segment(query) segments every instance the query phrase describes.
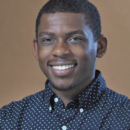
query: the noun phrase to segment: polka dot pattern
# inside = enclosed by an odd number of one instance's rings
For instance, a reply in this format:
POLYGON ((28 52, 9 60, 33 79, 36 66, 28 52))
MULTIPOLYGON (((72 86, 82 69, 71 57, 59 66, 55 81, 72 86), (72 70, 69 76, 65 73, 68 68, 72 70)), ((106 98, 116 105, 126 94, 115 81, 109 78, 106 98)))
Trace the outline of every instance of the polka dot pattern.
POLYGON ((13 102, 5 106, 0 109, 0 130, 56 130, 130 130, 130 100, 125 96, 117 93, 107 87, 105 81, 102 76, 100 71, 96 70, 96 75, 97 75, 94 81, 75 99, 69 102, 65 109, 61 99, 56 95, 52 92, 49 86, 49 80, 47 80, 45 90, 29 96, 19 101, 13 102))

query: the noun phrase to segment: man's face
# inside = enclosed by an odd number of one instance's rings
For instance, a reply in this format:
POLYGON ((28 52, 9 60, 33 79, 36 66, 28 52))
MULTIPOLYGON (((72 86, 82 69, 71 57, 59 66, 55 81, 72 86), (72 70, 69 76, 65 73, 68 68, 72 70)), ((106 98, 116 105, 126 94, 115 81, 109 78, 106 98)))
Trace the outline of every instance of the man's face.
POLYGON ((93 34, 90 28, 86 25, 86 21, 84 16, 83 14, 69 13, 55 13, 53 14, 43 14, 41 18, 39 27, 38 28, 38 39, 37 43, 34 48, 37 52, 37 58, 39 62, 40 67, 43 72, 50 81, 52 87, 58 90, 62 91, 69 90, 82 85, 85 85, 87 81, 91 80, 93 77, 95 73, 95 69, 97 50, 97 44, 94 40, 93 34))

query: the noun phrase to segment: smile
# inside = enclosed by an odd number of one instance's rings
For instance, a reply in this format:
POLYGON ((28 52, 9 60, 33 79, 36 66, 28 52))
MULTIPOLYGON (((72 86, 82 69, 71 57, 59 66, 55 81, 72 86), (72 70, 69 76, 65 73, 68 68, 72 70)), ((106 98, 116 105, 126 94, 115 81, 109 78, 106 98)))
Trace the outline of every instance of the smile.
POLYGON ((63 65, 61 66, 52 66, 54 69, 59 70, 66 70, 74 67, 76 65, 63 65))

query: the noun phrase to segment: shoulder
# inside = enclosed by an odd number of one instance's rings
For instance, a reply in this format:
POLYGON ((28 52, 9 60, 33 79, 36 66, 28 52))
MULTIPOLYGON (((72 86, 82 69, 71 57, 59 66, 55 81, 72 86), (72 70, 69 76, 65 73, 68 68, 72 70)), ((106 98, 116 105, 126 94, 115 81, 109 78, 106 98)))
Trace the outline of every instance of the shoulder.
POLYGON ((118 93, 108 88, 107 89, 105 94, 107 105, 108 103, 110 107, 111 105, 111 109, 115 112, 117 113, 117 117, 120 117, 121 119, 121 116, 130 120, 130 99, 126 96, 118 93))
POLYGON ((130 108, 130 100, 127 96, 120 94, 109 88, 107 88, 106 91, 105 95, 108 101, 111 101, 109 102, 115 103, 120 106, 128 106, 126 107, 130 108))
POLYGON ((2 122, 6 122, 4 121, 8 119, 13 119, 14 117, 17 118, 21 112, 22 111, 26 108, 29 107, 31 107, 31 105, 36 103, 42 101, 44 96, 44 91, 45 90, 41 91, 32 95, 30 95, 26 97, 19 101, 14 101, 7 105, 3 106, 0 110, 0 128, 1 128, 2 122))
POLYGON ((23 106, 31 101, 33 101, 43 99, 44 95, 44 90, 41 91, 36 93, 28 96, 18 101, 14 101, 7 105, 3 106, 0 110, 1 111, 6 110, 4 111, 9 111, 9 109, 17 107, 18 108, 23 107, 23 106))
POLYGON ((104 95, 105 100, 104 103, 104 109, 107 110, 106 117, 109 119, 105 121, 110 121, 106 123, 108 123, 108 125, 111 121, 111 127, 112 129, 116 127, 119 129, 118 127, 120 127, 122 129, 130 128, 130 99, 128 97, 118 93, 108 88, 107 88, 104 95))

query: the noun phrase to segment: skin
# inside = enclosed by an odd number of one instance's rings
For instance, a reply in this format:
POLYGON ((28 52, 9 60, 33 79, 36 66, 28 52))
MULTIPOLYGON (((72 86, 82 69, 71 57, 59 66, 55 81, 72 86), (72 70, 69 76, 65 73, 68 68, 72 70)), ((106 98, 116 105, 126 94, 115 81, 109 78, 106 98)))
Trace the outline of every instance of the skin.
POLYGON ((40 67, 42 71, 45 75, 50 81, 51 86, 51 90, 59 96, 62 100, 64 104, 64 106, 66 106, 68 102, 69 102, 76 97, 94 80, 95 76, 96 58, 100 58, 106 53, 107 47, 107 38, 103 35, 101 35, 97 41, 94 41, 94 37, 92 31, 86 23, 85 19, 84 14, 76 13, 55 13, 53 14, 44 14, 42 15, 38 29, 38 36, 37 40, 35 39, 34 38, 33 47, 33 51, 34 55, 38 61, 40 67), (63 71, 59 71, 54 69, 52 66, 57 66, 60 65, 74 65, 74 67, 70 69, 63 71))

